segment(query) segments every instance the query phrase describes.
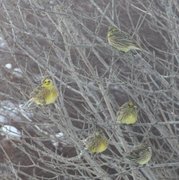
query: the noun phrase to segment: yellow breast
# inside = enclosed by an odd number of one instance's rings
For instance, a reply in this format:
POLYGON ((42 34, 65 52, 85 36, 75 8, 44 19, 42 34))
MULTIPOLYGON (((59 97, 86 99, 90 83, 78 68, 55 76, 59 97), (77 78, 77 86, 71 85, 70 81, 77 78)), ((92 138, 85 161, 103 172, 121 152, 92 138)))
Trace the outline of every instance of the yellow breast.
POLYGON ((121 119, 121 123, 126 124, 134 124, 137 120, 137 115, 135 114, 129 114, 125 116, 121 119))
POLYGON ((57 99, 58 97, 58 92, 56 88, 53 88, 53 89, 49 91, 49 92, 45 98, 45 102, 47 103, 45 103, 46 105, 54 103, 57 99))

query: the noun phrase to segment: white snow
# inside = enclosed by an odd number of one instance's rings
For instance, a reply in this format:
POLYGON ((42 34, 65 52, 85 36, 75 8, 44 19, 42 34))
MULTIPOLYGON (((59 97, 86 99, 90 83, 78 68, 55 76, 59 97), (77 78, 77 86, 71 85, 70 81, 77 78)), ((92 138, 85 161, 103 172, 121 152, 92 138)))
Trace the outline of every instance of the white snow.
POLYGON ((5 116, 8 122, 8 119, 14 119, 15 121, 19 121, 21 120, 21 116, 20 118, 18 110, 17 108, 11 101, 7 100, 3 101, 1 101, 0 104, 0 122, 6 119, 4 119, 5 116))
POLYGON ((4 66, 8 69, 11 69, 12 68, 12 64, 9 63, 4 66))
POLYGON ((59 143, 60 142, 54 141, 52 139, 52 142, 53 146, 57 147, 59 143))
POLYGON ((24 76, 22 75, 23 73, 21 69, 19 68, 14 68, 13 74, 17 77, 20 78, 24 76))
POLYGON ((6 46, 6 42, 3 38, 3 37, 0 36, 0 48, 4 48, 6 46))
POLYGON ((56 138, 62 138, 64 137, 64 134, 62 132, 58 132, 60 133, 55 134, 55 138, 56 136, 55 140, 53 136, 51 136, 52 142, 52 143, 56 148, 58 146, 59 142, 56 138))
POLYGON ((22 70, 19 68, 14 68, 14 71, 20 73, 22 73, 22 70))
POLYGON ((55 137, 60 138, 64 136, 65 135, 61 132, 60 132, 56 134, 55 133, 55 137))
POLYGON ((21 133, 16 127, 8 125, 5 125, 1 127, 0 130, 1 134, 5 135, 10 138, 18 138, 18 139, 21 137, 21 133))
POLYGON ((32 121, 31 119, 33 116, 33 112, 28 111, 28 109, 24 109, 24 104, 20 104, 19 107, 19 109, 21 113, 21 115, 23 115, 27 120, 32 121))
POLYGON ((5 116, 1 115, 0 116, 0 123, 5 123, 6 121, 6 120, 5 116))

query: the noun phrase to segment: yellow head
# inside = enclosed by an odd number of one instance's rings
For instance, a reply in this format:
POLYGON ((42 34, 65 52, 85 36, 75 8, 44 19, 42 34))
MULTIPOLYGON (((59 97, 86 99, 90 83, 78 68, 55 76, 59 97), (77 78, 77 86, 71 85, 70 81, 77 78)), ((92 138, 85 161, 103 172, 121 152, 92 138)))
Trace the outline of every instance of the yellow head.
POLYGON ((114 26, 110 25, 108 29, 108 31, 113 32, 114 30, 115 32, 117 28, 114 26))
POLYGON ((113 26, 109 26, 108 31, 108 35, 107 33, 108 37, 114 34, 114 32, 118 31, 118 29, 117 28, 113 26))
POLYGON ((117 121, 122 124, 129 124, 127 125, 133 124, 137 121, 138 113, 137 108, 133 102, 131 101, 126 102, 128 103, 123 104, 117 113, 117 121))
POLYGON ((52 80, 48 78, 45 78, 42 82, 42 87, 49 88, 50 88, 54 85, 52 80))
POLYGON ((136 108, 136 107, 132 101, 129 101, 128 104, 128 108, 136 108))
POLYGON ((88 137, 85 143, 86 144, 86 148, 92 153, 100 153, 104 151, 108 148, 108 140, 102 132, 103 131, 96 131, 95 133, 88 137))

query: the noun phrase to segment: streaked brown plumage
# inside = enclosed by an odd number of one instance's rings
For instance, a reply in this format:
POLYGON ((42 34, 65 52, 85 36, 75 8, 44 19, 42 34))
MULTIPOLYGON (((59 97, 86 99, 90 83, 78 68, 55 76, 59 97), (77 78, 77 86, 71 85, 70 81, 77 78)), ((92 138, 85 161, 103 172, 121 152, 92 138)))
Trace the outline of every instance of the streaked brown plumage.
POLYGON ((91 135, 84 141, 86 148, 87 149, 92 153, 100 153, 106 150, 108 146, 108 140, 104 134, 103 132, 98 130, 98 131, 95 132, 91 135))
POLYGON ((147 164, 150 160, 152 156, 152 150, 150 146, 148 144, 144 143, 145 144, 142 144, 138 146, 133 150, 129 153, 127 153, 129 154, 125 157, 132 161, 140 165, 142 165, 147 164))
POLYGON ((129 102, 124 103, 119 109, 117 113, 117 122, 122 124, 126 124, 128 125, 136 123, 138 115, 137 107, 136 107, 132 101, 127 101, 129 102))
POLYGON ((129 51, 134 49, 137 50, 141 50, 141 49, 137 43, 126 33, 120 30, 113 26, 109 26, 108 32, 107 35, 107 39, 109 44, 113 47, 119 50, 120 51, 127 53, 129 51))

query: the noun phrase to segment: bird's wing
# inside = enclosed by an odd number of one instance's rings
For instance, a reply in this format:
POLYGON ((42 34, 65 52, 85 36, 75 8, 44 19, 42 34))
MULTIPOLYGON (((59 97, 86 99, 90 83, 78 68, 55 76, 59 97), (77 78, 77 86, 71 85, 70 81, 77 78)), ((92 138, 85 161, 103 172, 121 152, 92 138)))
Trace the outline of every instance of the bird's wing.
POLYGON ((31 98, 33 98, 38 99, 38 100, 40 103, 45 105, 46 103, 45 98, 49 92, 49 90, 44 88, 41 86, 37 87, 31 94, 31 98))

